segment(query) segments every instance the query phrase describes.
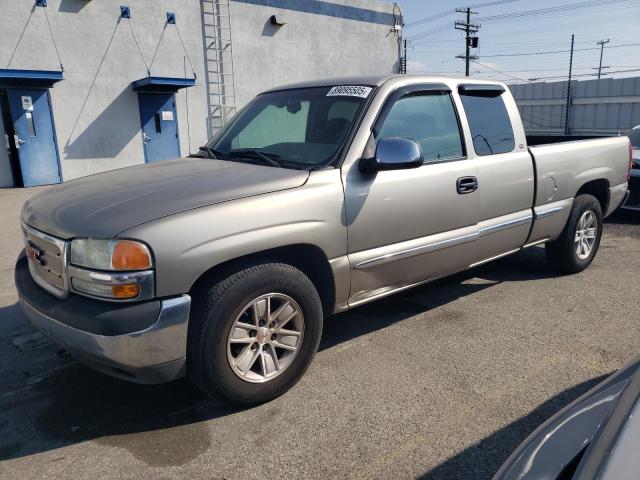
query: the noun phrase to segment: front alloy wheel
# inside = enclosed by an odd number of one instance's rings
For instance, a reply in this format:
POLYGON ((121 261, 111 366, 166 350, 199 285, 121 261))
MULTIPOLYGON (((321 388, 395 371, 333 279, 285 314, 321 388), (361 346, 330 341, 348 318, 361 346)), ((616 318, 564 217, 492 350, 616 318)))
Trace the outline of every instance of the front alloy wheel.
POLYGON ((187 355, 187 374, 207 395, 237 404, 254 405, 273 399, 290 389, 305 372, 318 348, 323 325, 323 312, 319 295, 312 281, 299 269, 289 264, 275 262, 251 265, 204 278, 192 292, 194 301, 189 323, 187 355))
POLYGON ((227 342, 227 358, 234 373, 244 380, 257 383, 265 382, 286 371, 298 353, 304 334, 304 316, 298 304, 289 296, 278 293, 269 293, 253 300, 243 307, 242 311, 235 320, 231 328, 227 342))

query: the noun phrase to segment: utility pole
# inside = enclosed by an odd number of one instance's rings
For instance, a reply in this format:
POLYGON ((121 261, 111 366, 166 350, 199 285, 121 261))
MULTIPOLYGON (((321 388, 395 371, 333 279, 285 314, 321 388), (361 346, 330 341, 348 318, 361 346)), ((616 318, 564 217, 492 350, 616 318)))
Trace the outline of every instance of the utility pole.
POLYGON ((407 72, 407 41, 405 38, 403 41, 403 46, 404 52, 402 61, 401 66, 401 73, 406 74, 407 72))
POLYGON ((472 12, 470 7, 466 8, 462 8, 456 9, 456 12, 466 14, 466 21, 455 21, 455 29, 465 31, 466 34, 465 39, 465 55, 457 55, 456 58, 461 58, 465 59, 465 76, 469 77, 470 67, 470 61, 478 58, 478 57, 470 54, 470 48, 477 48, 478 44, 478 38, 472 35, 477 33, 481 25, 471 23, 471 14, 477 14, 477 12, 472 12))
POLYGON ((574 49, 574 34, 572 34, 571 39, 571 43, 569 65, 569 71, 567 89, 566 105, 565 114, 565 125, 564 134, 569 136, 570 128, 570 124, 569 126, 570 118, 571 89, 572 65, 574 49))
MULTIPOLYGON (((610 38, 606 40, 601 40, 596 43, 596 44, 601 46, 600 60, 599 63, 597 78, 599 80, 601 77, 601 73, 603 66, 602 67, 604 45, 610 42, 610 38)), ((607 68, 609 67, 604 67, 607 68)))

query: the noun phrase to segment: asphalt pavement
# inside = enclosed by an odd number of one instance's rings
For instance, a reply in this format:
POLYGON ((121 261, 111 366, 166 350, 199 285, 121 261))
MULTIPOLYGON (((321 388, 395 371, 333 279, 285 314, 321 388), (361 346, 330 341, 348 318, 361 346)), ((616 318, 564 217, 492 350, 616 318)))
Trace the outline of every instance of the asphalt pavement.
POLYGON ((37 190, 0 190, 0 479, 230 479, 489 478, 530 430, 640 352, 640 316, 637 303, 640 290, 640 212, 618 212, 607 221, 601 249, 592 265, 579 275, 561 276, 550 270, 539 247, 327 319, 319 354, 301 382, 283 397, 253 409, 233 409, 206 399, 185 380, 159 386, 140 386, 107 377, 79 364, 31 328, 20 309, 13 283, 13 265, 20 249, 19 212, 23 201, 37 190))

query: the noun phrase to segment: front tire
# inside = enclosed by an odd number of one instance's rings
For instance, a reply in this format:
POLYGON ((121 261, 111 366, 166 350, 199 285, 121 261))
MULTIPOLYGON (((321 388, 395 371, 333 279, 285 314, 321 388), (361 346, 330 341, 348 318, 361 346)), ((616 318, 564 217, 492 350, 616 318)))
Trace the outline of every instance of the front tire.
POLYGON ((576 197, 568 220, 560 236, 552 242, 548 242, 545 247, 547 258, 554 268, 564 273, 577 273, 587 268, 596 255, 601 240, 603 225, 603 218, 602 209, 599 202, 593 195, 583 194, 576 197))
POLYGON ((201 285, 194 294, 194 306, 189 324, 187 363, 187 373, 194 383, 208 395, 234 404, 253 405, 268 401, 286 392, 300 379, 310 364, 317 350, 322 332, 323 314, 319 295, 310 279, 294 266, 280 263, 268 263, 248 267, 201 285))

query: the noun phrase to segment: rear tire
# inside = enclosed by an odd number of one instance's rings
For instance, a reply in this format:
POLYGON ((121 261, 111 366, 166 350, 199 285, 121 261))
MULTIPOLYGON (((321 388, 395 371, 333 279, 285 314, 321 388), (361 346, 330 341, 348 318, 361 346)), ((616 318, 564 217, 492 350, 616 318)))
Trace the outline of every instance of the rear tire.
POLYGON ((187 357, 187 374, 206 395, 234 404, 253 405, 268 401, 285 393, 300 379, 310 364, 318 347, 322 331, 323 315, 320 298, 313 284, 305 274, 291 265, 279 263, 266 263, 247 267, 225 276, 205 282, 194 293, 194 303, 189 327, 187 357))
POLYGON ((601 240, 603 224, 603 213, 599 202, 593 195, 583 194, 574 199, 572 209, 564 229, 561 234, 556 240, 546 243, 545 249, 547 258, 553 267, 563 273, 578 273, 589 266, 596 254, 601 240))

